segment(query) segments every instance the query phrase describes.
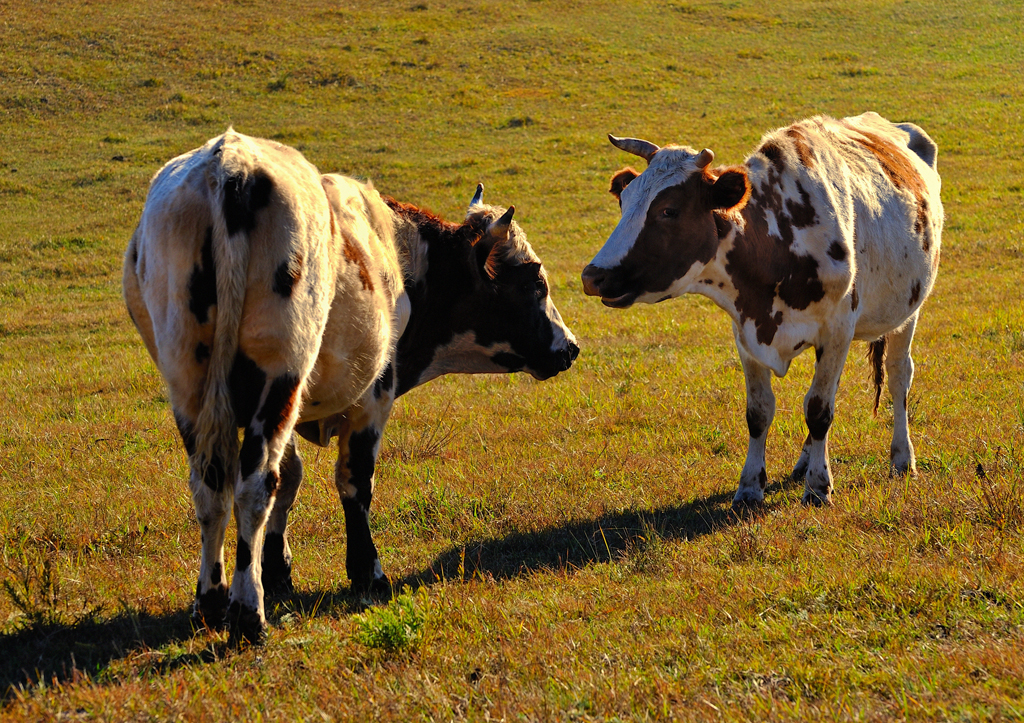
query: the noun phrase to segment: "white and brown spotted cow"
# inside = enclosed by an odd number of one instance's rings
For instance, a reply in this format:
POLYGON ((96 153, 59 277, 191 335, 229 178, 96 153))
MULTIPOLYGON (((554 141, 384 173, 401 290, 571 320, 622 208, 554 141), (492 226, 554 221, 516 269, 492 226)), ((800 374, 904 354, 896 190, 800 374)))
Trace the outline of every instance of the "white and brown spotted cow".
POLYGON ((154 176, 140 222, 125 255, 123 286, 129 313, 167 383, 175 419, 189 455, 191 489, 202 534, 202 558, 194 611, 198 619, 215 626, 227 622, 236 636, 259 641, 265 636, 264 587, 290 587, 291 556, 287 541, 287 518, 301 481, 302 469, 293 429, 323 445, 339 437, 336 483, 341 496, 348 530, 348 573, 355 589, 386 581, 371 537, 368 519, 380 436, 396 396, 443 373, 526 371, 543 380, 569 368, 579 349, 551 301, 544 270, 509 211, 480 204, 480 186, 463 224, 450 224, 416 208, 380 196, 371 186, 337 175, 322 176, 298 151, 274 142, 229 132, 173 160, 154 176), (235 573, 229 591, 222 548, 233 506, 238 529, 235 573), (237 428, 245 429, 240 447, 237 428))
POLYGON ((707 296, 730 315, 746 381, 749 446, 734 504, 761 503, 766 485, 765 442, 776 409, 770 373, 785 376, 794 357, 813 347, 817 357, 814 378, 803 404, 809 433, 792 476, 806 479, 804 503, 830 503, 833 483, 826 446, 839 380, 852 339, 867 340, 875 370, 876 410, 885 360, 895 412, 890 468, 897 474, 915 473, 915 459, 907 428, 907 399, 914 371, 910 351, 919 309, 932 288, 937 273, 943 217, 935 143, 913 123, 893 124, 872 112, 840 120, 818 116, 767 134, 742 166, 712 168, 713 152, 609 136, 613 145, 647 159, 649 165, 642 174, 624 168, 613 177, 611 191, 619 200, 623 216, 610 237, 582 274, 585 291, 610 307, 625 308, 636 302, 653 303, 691 292, 707 296))

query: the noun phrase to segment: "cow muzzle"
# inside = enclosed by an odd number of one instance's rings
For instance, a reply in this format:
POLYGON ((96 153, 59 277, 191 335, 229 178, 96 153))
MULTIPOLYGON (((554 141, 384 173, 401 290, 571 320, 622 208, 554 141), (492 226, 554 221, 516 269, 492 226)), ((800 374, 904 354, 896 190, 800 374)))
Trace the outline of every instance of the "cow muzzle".
POLYGON ((580 347, 573 340, 567 340, 566 346, 552 353, 546 362, 540 365, 528 367, 526 371, 539 381, 544 381, 570 369, 573 363, 580 353, 580 347))
POLYGON ((611 274, 609 269, 604 269, 589 263, 582 272, 581 277, 585 294, 589 296, 599 296, 604 305, 613 308, 626 308, 632 305, 639 294, 632 292, 608 297, 607 283, 611 274))
POLYGON ((601 296, 600 288, 602 284, 607 277, 607 270, 596 266, 593 264, 588 264, 582 272, 581 277, 584 291, 587 296, 601 296))

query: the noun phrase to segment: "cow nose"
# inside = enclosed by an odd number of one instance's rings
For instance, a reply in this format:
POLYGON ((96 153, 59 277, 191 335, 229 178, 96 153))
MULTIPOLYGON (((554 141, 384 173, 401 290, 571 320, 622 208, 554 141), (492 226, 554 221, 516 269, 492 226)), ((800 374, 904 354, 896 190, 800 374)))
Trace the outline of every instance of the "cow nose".
POLYGON ((572 364, 579 354, 580 350, 579 346, 572 341, 567 341, 567 346, 558 351, 557 358, 558 372, 566 371, 571 368, 572 364))
POLYGON ((582 272, 581 277, 585 294, 589 296, 601 296, 600 288, 607 276, 607 270, 596 266, 593 264, 588 264, 582 272))

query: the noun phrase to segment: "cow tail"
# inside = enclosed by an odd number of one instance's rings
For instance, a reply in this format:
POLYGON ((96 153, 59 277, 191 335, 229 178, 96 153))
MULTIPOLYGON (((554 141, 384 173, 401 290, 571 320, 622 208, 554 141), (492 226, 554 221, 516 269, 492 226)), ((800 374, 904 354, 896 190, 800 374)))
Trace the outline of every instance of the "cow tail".
POLYGON ((887 343, 887 338, 883 336, 879 339, 869 344, 867 355, 871 366, 873 381, 875 389, 873 412, 873 416, 877 416, 877 412, 880 400, 882 385, 884 378, 884 361, 887 343))
POLYGON ((203 398, 196 425, 196 455, 203 478, 212 489, 221 490, 225 482, 233 485, 238 469, 238 425, 231 396, 230 379, 238 348, 239 331, 247 285, 250 248, 248 233, 252 226, 254 188, 261 180, 256 170, 254 152, 243 139, 229 130, 214 147, 206 170, 212 223, 212 246, 216 278, 217 299, 214 335, 203 398))

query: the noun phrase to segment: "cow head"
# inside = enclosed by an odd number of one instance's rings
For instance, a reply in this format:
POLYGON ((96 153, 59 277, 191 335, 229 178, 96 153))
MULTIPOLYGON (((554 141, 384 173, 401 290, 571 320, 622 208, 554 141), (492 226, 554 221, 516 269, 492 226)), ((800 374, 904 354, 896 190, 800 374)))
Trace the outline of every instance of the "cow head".
POLYGON ((619 199, 622 218, 606 243, 581 274, 586 295, 599 296, 606 307, 625 308, 637 302, 651 303, 682 294, 718 251, 719 235, 716 214, 738 211, 749 197, 750 187, 743 167, 708 169, 715 155, 707 148, 698 153, 688 147, 669 146, 662 149, 646 140, 608 136, 614 146, 647 159, 649 167, 640 174, 628 167, 613 175, 610 191, 619 199))
POLYGON ((482 183, 477 189, 467 212, 466 223, 484 230, 472 247, 479 285, 461 304, 457 313, 474 336, 473 342, 478 354, 484 354, 492 368, 481 371, 526 371, 539 380, 547 379, 569 368, 579 353, 579 347, 573 334, 565 324, 551 299, 547 274, 520 226, 513 220, 514 206, 507 209, 482 204, 482 183))

